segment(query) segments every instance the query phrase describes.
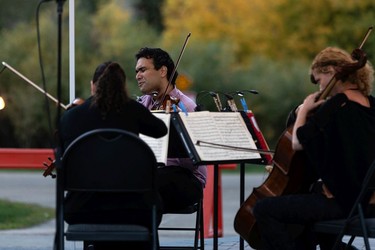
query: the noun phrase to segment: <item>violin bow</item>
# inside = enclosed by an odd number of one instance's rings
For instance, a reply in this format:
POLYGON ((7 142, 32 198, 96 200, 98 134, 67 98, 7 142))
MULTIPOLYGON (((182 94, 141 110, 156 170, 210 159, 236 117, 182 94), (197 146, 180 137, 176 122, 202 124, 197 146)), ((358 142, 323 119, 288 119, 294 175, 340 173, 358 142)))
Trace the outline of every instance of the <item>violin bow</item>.
POLYGON ((191 32, 189 32, 189 33, 185 39, 184 43, 181 50, 178 58, 176 62, 175 66, 169 79, 168 84, 166 87, 161 99, 161 100, 158 104, 158 105, 156 109, 158 110, 160 107, 160 106, 164 101, 166 97, 166 93, 168 89, 172 82, 175 75, 180 62, 183 54, 185 50, 189 39, 191 35, 191 32))
POLYGON ((46 96, 57 104, 59 104, 63 109, 67 110, 67 106, 59 102, 58 101, 57 99, 48 93, 43 89, 33 82, 27 78, 23 75, 8 64, 6 62, 2 62, 3 65, 28 83, 38 90, 42 93, 46 95, 46 96))

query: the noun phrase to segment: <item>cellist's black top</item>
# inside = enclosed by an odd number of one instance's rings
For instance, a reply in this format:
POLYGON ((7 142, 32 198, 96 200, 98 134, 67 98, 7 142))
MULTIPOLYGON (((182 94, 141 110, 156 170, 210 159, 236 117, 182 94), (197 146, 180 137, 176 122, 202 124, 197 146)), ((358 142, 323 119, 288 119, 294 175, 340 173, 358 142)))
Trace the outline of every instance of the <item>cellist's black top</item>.
POLYGON ((345 94, 341 93, 332 97, 319 107, 315 113, 307 120, 306 124, 297 130, 297 136, 307 155, 310 171, 316 174, 316 179, 321 178, 325 184, 345 211, 349 211, 358 194, 367 169, 375 158, 375 100, 373 96, 369 96, 370 108, 365 107, 355 102, 349 100, 345 94))

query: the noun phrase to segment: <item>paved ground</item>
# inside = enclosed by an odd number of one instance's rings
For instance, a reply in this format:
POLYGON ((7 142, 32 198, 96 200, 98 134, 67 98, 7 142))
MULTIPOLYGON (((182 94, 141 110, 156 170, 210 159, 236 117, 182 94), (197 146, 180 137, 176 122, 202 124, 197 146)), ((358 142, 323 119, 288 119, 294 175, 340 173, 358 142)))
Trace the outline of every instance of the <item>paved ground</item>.
MULTIPOLYGON (((37 172, 28 173, 22 172, 8 172, 0 171, 0 198, 5 198, 11 200, 38 204, 49 207, 55 207, 55 181, 50 178, 44 178, 41 173, 37 172)), ((0 231, 0 250, 52 250, 55 227, 54 219, 42 225, 27 229, 0 231)), ((219 250, 230 250, 239 249, 239 238, 233 227, 234 218, 239 206, 239 176, 232 174, 224 174, 222 177, 223 201, 223 237, 219 238, 219 250)), ((160 232, 160 241, 163 245, 174 244, 182 245, 186 243, 190 245, 190 240, 191 236, 186 233, 168 232, 160 232)), ((193 217, 188 215, 180 216, 170 215, 163 218, 163 225, 184 225, 193 221, 193 217)), ((261 175, 246 175, 246 198, 250 193, 252 188, 260 185, 265 178, 261 175)), ((66 242, 66 249, 70 250, 77 249, 82 249, 82 243, 66 242)), ((205 249, 212 249, 212 238, 205 239, 205 249)), ((362 239, 357 239, 355 245, 360 249, 364 249, 362 239)), ((251 249, 246 243, 245 250, 251 249)), ((375 247, 375 242, 371 241, 371 245, 375 247)))

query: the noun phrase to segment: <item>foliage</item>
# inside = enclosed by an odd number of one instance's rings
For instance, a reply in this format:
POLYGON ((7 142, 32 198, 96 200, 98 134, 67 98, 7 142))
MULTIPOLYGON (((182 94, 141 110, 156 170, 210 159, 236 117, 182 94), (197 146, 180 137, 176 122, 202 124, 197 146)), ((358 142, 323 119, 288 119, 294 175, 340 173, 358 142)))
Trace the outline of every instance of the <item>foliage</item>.
MULTIPOLYGON (((218 90, 225 92, 243 89, 255 89, 260 92, 259 96, 248 96, 252 101, 250 105, 254 112, 264 134, 270 145, 274 146, 283 130, 287 116, 291 109, 300 103, 309 92, 316 91, 316 87, 308 83, 308 71, 309 63, 316 53, 327 46, 339 46, 349 51, 358 46, 368 28, 373 23, 375 3, 369 0, 360 1, 350 0, 345 1, 329 0, 318 0, 313 2, 306 0, 283 0, 269 1, 255 0, 250 2, 246 0, 236 0, 229 3, 221 1, 209 0, 203 2, 198 0, 183 1, 179 0, 167 0, 164 12, 166 28, 163 37, 163 43, 165 47, 173 47, 174 37, 180 37, 191 31, 192 37, 189 49, 195 61, 190 63, 187 70, 195 81, 192 86, 196 90, 203 90, 199 87, 203 82, 205 89, 218 90), (194 52, 197 46, 199 53, 194 52), (216 48, 212 50, 213 43, 216 48)), ((369 59, 374 58, 375 44, 375 39, 369 39, 365 46, 369 59)), ((211 110, 215 110, 211 101, 211 110)))
POLYGON ((311 84, 307 72, 309 64, 305 61, 297 60, 286 64, 282 62, 272 63, 266 58, 257 58, 248 70, 250 78, 252 79, 253 85, 251 88, 259 91, 259 95, 252 97, 252 100, 248 101, 248 106, 252 110, 265 137, 268 141, 270 147, 273 148, 276 146, 276 140, 285 129, 286 120, 289 112, 303 101, 303 99, 307 94, 317 90, 315 85, 311 84))
MULTIPOLYGON (((134 54, 140 48, 140 44, 153 44, 156 39, 156 33, 143 22, 130 20, 128 13, 120 8, 115 2, 101 1, 107 4, 96 5, 95 15, 91 15, 89 10, 94 9, 78 5, 77 8, 85 8, 76 11, 76 65, 76 95, 83 98, 89 97, 90 91, 89 83, 94 70, 99 63, 109 60, 113 60, 121 62, 128 73, 128 80, 130 87, 130 93, 137 91, 135 84, 130 84, 135 77, 134 70, 135 59, 134 54)), ((5 99, 7 106, 1 113, 0 120, 6 122, 4 127, 8 129, 1 134, 0 147, 53 147, 56 119, 56 108, 53 102, 43 97, 43 94, 9 71, 5 69, 0 78, 1 94, 5 99)), ((4 44, 3 49, 0 53, 0 60, 5 61, 34 83, 43 88, 43 81, 38 61, 38 53, 36 34, 28 31, 35 30, 35 22, 28 20, 24 22, 19 22, 14 28, 3 30, 2 37, 4 44)), ((41 49, 44 67, 46 91, 53 96, 57 96, 56 74, 57 64, 57 26, 55 20, 55 6, 43 6, 40 18, 41 42, 41 49)), ((68 92, 69 84, 68 66, 69 61, 68 40, 68 16, 65 11, 63 16, 62 67, 62 103, 67 104, 69 100, 68 92)))
POLYGON ((22 22, 26 20, 29 20, 33 18, 35 13, 35 7, 39 1, 40 0, 4 0, 0 2, 2 3, 2 5, 0 9, 0 30, 7 29, 11 28, 18 24, 18 22, 22 22), (13 6, 13 7, 8 6, 11 2, 13 6), (19 6, 15 8, 14 6, 19 6))
MULTIPOLYGON (((150 28, 145 21, 140 21, 131 19, 130 14, 125 10, 119 8, 115 1, 111 4, 104 5, 93 18, 91 34, 93 42, 95 40, 95 48, 98 52, 95 58, 96 64, 100 61, 111 60, 120 61, 126 72, 129 91, 130 93, 139 92, 139 91, 135 82, 135 54, 141 47, 148 46, 157 46, 159 38, 156 31, 150 28)), ((96 65, 89 68, 90 72, 94 72, 96 65)))
MULTIPOLYGON (((236 58, 239 63, 247 63, 255 53, 270 57, 271 59, 286 60, 293 58, 312 58, 319 50, 328 45, 336 45, 351 50, 358 45, 368 27, 373 24, 375 3, 370 0, 357 1, 353 0, 340 1, 336 0, 318 0, 314 1, 304 0, 278 0, 270 1, 254 0, 250 2, 246 0, 234 0, 230 2, 210 0, 203 1, 197 0, 186 1, 182 0, 168 0, 164 11, 166 30, 163 38, 168 41, 182 33, 192 32, 193 36, 198 40, 208 41, 219 40, 234 45, 236 58)), ((375 48, 374 39, 365 48, 375 48)))
MULTIPOLYGON (((47 127, 40 123, 35 123, 36 115, 40 117, 42 115, 37 115, 38 111, 35 107, 36 98, 32 98, 35 94, 30 87, 24 89, 26 91, 18 91, 23 83, 20 84, 20 79, 10 75, 6 70, 2 75, 1 80, 2 94, 7 104, 7 108, 1 112, 2 117, 8 117, 10 118, 19 142, 25 142, 26 146, 28 141, 39 141, 41 137, 49 137, 49 135, 45 133, 47 127), (37 131, 44 131, 44 133, 34 133, 37 131), (23 133, 27 131, 30 133, 23 133)), ((28 75, 32 72, 35 72, 37 68, 37 56, 35 52, 35 37, 28 30, 27 25, 21 23, 17 25, 15 29, 3 33, 3 37, 6 42, 4 48, 1 59, 13 66, 16 61, 20 67, 25 68, 24 75, 28 75), (24 48, 28 48, 28 50, 22 49, 24 48)), ((13 142, 14 138, 9 138, 11 143, 13 142)), ((31 78, 33 82, 36 79, 31 78)))
POLYGON ((164 2, 164 0, 132 0, 135 11, 135 16, 136 16, 138 20, 144 20, 149 26, 154 28, 157 32, 161 32, 164 28, 162 12, 161 10, 164 2))

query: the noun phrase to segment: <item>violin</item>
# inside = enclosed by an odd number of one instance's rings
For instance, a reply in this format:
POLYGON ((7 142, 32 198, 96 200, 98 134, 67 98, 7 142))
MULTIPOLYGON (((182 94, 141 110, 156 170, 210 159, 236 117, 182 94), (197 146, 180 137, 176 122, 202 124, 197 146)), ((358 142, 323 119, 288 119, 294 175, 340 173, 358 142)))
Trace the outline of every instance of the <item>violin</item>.
MULTIPOLYGON (((307 174, 304 169, 307 157, 303 151, 294 151, 292 147, 292 137, 293 125, 288 127, 280 137, 276 146, 273 161, 272 169, 267 178, 261 186, 254 188, 251 194, 240 207, 235 217, 234 224, 235 231, 254 249, 263 249, 259 230, 256 223, 256 220, 252 212, 253 208, 258 200, 267 197, 279 196, 289 194, 307 192, 310 185, 307 174)), ((332 89, 339 80, 344 81, 349 75, 354 73, 366 65, 367 59, 366 55, 361 49, 368 36, 372 29, 372 26, 368 31, 360 47, 354 50, 351 55, 356 62, 343 65, 335 68, 337 73, 332 78, 325 89, 321 92, 316 101, 323 100, 328 97, 332 89)))
POLYGON ((171 97, 170 95, 165 95, 165 97, 163 101, 160 105, 157 105, 157 109, 151 109, 154 110, 163 110, 167 113, 174 111, 173 105, 178 106, 180 99, 175 97, 171 97))
POLYGON ((74 99, 72 103, 67 106, 67 110, 71 109, 72 108, 80 105, 83 104, 85 100, 81 98, 77 98, 75 99, 74 99))
POLYGON ((48 159, 50 162, 49 164, 45 162, 43 162, 43 164, 46 168, 43 174, 44 177, 51 176, 53 179, 56 178, 56 174, 53 173, 54 170, 56 166, 55 164, 55 160, 51 159, 53 158, 48 157, 48 159))

